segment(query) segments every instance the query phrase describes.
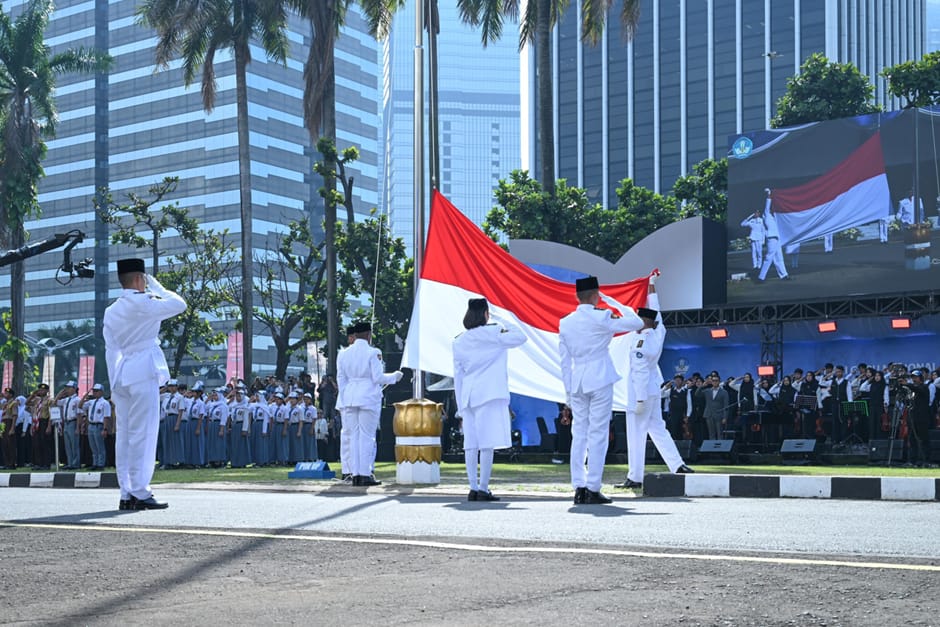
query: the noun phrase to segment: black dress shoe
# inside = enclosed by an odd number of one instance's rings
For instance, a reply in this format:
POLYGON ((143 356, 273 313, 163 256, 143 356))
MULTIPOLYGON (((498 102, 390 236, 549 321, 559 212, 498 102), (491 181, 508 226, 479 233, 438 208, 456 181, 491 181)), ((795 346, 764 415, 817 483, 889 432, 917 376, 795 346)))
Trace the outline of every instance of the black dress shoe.
POLYGON ((585 491, 586 493, 584 503, 587 504, 609 504, 613 502, 612 499, 602 494, 598 491, 592 491, 586 489, 585 491))
POLYGON ((484 491, 479 489, 477 492, 477 501, 500 501, 499 497, 495 496, 488 490, 484 491))
POLYGON ((686 465, 684 464, 677 469, 675 474, 694 474, 695 471, 686 465))
POLYGON ((478 499, 478 491, 476 490, 470 490, 468 494, 467 500, 470 501, 477 501, 478 499))
POLYGON ((382 482, 376 479, 371 474, 367 476, 360 476, 360 481, 359 485, 367 487, 381 485, 382 482))
POLYGON ((132 499, 120 499, 119 504, 119 510, 124 511, 128 510, 132 510, 132 499))
POLYGON ((624 489, 642 489, 643 485, 642 482, 637 482, 627 479, 623 483, 614 485, 615 488, 624 489))
POLYGON ((586 501, 586 494, 587 490, 584 486, 579 488, 576 488, 574 498, 574 504, 584 504, 586 501))
POLYGON ((168 503, 158 501, 152 496, 147 499, 139 499, 133 498, 131 504, 131 509, 135 510, 168 509, 168 503))

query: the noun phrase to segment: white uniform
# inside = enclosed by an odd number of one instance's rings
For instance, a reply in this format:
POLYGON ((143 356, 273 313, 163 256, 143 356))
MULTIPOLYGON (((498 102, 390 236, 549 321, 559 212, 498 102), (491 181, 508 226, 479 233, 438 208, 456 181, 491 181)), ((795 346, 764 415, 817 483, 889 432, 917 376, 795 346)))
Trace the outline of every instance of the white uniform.
POLYGON ((161 321, 184 312, 187 304, 180 296, 164 288, 154 279, 147 277, 151 293, 125 289, 117 300, 106 309, 103 324, 103 335, 106 347, 106 358, 117 422, 115 446, 116 466, 122 499, 135 498, 145 500, 151 497, 150 481, 153 474, 160 414, 159 401, 159 387, 169 381, 169 371, 158 337, 161 321))
POLYGON ((464 445, 466 466, 471 490, 487 491, 492 465, 494 449, 511 447, 508 378, 508 349, 525 343, 527 338, 516 325, 491 323, 467 330, 455 339, 453 345, 454 377, 457 411, 463 422, 464 445), (477 456, 479 452, 480 472, 477 478, 477 456))
POLYGON ((762 250, 765 239, 765 230, 763 220, 758 216, 753 215, 742 221, 741 226, 750 229, 749 238, 751 244, 752 256, 752 265, 753 269, 760 270, 762 263, 762 250))
POLYGON ((608 349, 613 336, 618 333, 633 331, 642 328, 643 322, 631 308, 617 304, 622 317, 614 317, 610 310, 595 308, 589 304, 581 304, 575 311, 561 319, 559 325, 559 344, 562 378, 573 416, 570 464, 572 485, 576 489, 585 488, 599 493, 607 450, 613 399, 613 384, 622 377, 615 368, 608 349), (589 465, 585 471, 585 459, 589 465))
POLYGON ((766 233, 767 250, 759 274, 758 279, 762 281, 766 279, 767 274, 771 265, 774 265, 779 277, 782 279, 788 276, 781 247, 779 231, 775 215, 771 211, 771 206, 772 202, 769 196, 766 201, 763 217, 766 233))
MULTIPOLYGON (((673 440, 666 428, 662 415, 660 400, 661 396, 660 390, 664 380, 658 363, 660 358, 666 333, 661 314, 657 314, 658 326, 654 329, 644 329, 630 335, 630 341, 626 423, 628 443, 629 480, 639 483, 644 481, 646 441, 648 433, 672 473, 684 465, 673 440)), ((648 308, 659 310, 658 294, 653 293, 648 296, 648 308)))
MULTIPOLYGON (((354 476, 370 476, 375 454, 375 435, 379 425, 383 385, 396 383, 400 378, 400 373, 385 373, 381 352, 363 339, 358 339, 337 357, 337 379, 339 390, 337 404, 342 416, 342 431, 348 431, 350 446, 348 472, 354 476)), ((343 471, 347 472, 346 459, 343 459, 343 471)))

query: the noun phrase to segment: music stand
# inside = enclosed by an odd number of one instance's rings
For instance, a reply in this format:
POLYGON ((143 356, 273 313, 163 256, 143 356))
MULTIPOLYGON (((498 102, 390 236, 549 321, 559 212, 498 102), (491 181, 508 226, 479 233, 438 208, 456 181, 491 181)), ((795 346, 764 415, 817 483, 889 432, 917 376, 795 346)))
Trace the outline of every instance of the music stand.
POLYGON ((840 444, 848 444, 850 440, 853 440, 852 444, 864 444, 861 438, 857 433, 858 418, 862 416, 868 417, 869 413, 868 408, 868 403, 865 401, 842 401, 841 406, 840 419, 849 416, 853 416, 852 427, 852 431, 840 444))
POLYGON ((794 398, 794 408, 801 414, 801 435, 805 438, 816 437, 814 429, 807 429, 802 418, 807 414, 811 414, 817 410, 817 397, 814 395, 796 395, 794 398))

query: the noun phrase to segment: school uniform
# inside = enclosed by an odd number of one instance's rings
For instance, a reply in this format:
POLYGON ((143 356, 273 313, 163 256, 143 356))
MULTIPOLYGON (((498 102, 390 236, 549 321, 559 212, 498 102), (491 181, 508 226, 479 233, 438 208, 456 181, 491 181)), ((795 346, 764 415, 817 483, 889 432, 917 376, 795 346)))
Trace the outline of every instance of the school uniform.
POLYGON ((311 402, 310 404, 304 404, 302 441, 303 443, 303 461, 315 461, 319 459, 318 454, 317 439, 315 433, 315 424, 318 417, 318 411, 315 405, 311 402))

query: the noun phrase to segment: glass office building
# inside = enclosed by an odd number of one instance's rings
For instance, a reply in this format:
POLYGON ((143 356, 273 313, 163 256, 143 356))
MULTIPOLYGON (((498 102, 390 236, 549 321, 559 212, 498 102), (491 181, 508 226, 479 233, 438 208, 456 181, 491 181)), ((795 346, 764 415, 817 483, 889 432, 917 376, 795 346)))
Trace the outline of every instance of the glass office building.
MULTIPOLYGON (((440 20, 439 51, 440 191, 478 225, 494 205, 493 192, 499 181, 520 165, 520 93, 518 44, 516 29, 508 22, 501 40, 483 49, 479 32, 460 22, 455 2, 439 2, 440 20)), ((383 129, 385 144, 384 167, 384 202, 390 214, 393 235, 403 239, 411 252, 413 244, 413 214, 414 4, 409 2, 397 13, 384 53, 383 129)))
MULTIPOLYGON (((854 63, 875 85, 877 102, 893 109, 880 70, 900 62, 919 58, 925 53, 926 0, 643 0, 637 33, 630 43, 625 42, 619 25, 619 2, 610 10, 607 30, 597 48, 580 42, 580 2, 572 2, 552 35, 557 176, 587 188, 591 198, 607 206, 616 203, 616 189, 623 177, 664 194, 670 191, 675 180, 705 158, 722 158, 726 153, 728 135, 767 127, 788 80, 811 53, 820 52, 833 61, 854 63)), ((526 115, 530 136, 527 161, 536 162, 535 101, 535 69, 530 72, 526 115)))
MULTIPOLYGON (((46 35, 52 51, 81 47, 108 50, 115 61, 109 74, 101 76, 67 74, 59 78, 56 96, 60 120, 55 138, 49 141, 39 196, 42 215, 26 223, 32 241, 74 228, 86 233, 86 241, 73 251, 73 258, 97 257, 99 271, 96 280, 76 280, 64 287, 53 280, 63 255, 53 252, 27 260, 26 334, 41 328, 53 328, 67 321, 95 321, 97 299, 99 313, 119 293, 109 269, 118 257, 136 253, 149 261, 150 250, 134 251, 107 243, 107 231, 97 226, 92 199, 98 187, 109 186, 116 202, 124 202, 129 191, 145 195, 148 187, 168 176, 180 177, 178 191, 165 200, 187 207, 204 228, 228 229, 234 244, 241 241, 234 63, 228 51, 216 55, 217 98, 212 113, 204 112, 199 82, 185 89, 179 61, 172 62, 167 70, 154 68, 154 33, 138 25, 135 13, 139 3, 129 0, 64 0, 58 2, 46 35)), ((311 214, 318 225, 322 220, 321 178, 311 172, 315 157, 303 121, 303 68, 310 39, 309 25, 295 16, 289 23, 290 54, 285 65, 268 60, 260 47, 252 46, 247 79, 248 86, 253 214, 253 255, 263 254, 289 222, 311 214)), ((357 8, 351 9, 336 48, 337 137, 339 146, 357 145, 361 159, 351 166, 357 210, 366 213, 379 202, 379 50, 357 8)), ((272 343, 256 321, 254 365, 259 372, 273 370, 272 343)), ((0 274, 0 307, 9 303, 9 273, 0 274)), ((177 242, 172 231, 161 240, 161 255, 172 255, 177 242)), ((16 14, 23 0, 4 3, 5 10, 16 14)))

